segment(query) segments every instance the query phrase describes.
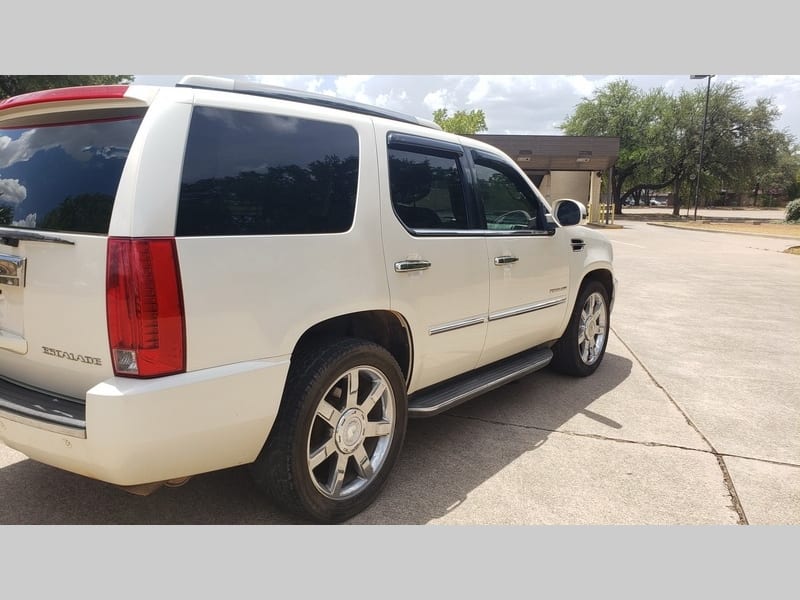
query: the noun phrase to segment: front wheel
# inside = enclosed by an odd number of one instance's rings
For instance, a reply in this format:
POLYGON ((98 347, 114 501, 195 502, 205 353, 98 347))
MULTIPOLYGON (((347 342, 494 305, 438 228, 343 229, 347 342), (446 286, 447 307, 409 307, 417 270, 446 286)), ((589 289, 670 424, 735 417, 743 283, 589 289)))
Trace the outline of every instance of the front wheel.
POLYGON ((341 522, 364 510, 377 496, 398 456, 406 432, 407 404, 404 380, 397 362, 384 348, 364 340, 342 339, 298 353, 293 359, 278 417, 267 443, 251 469, 256 483, 284 508, 324 523, 341 522))
POLYGON ((554 356, 551 365, 555 371, 574 376, 588 376, 597 369, 604 356, 610 329, 610 313, 608 299, 608 293, 603 285, 595 281, 591 281, 581 290, 566 330, 561 338, 553 347, 554 356))

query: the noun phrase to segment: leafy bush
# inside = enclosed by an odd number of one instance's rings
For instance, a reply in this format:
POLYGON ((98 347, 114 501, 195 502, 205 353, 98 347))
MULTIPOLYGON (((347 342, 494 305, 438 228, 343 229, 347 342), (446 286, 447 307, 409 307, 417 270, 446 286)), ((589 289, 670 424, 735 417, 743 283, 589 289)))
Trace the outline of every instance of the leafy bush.
POLYGON ((787 204, 786 211, 786 222, 800 222, 800 198, 794 200, 787 204))

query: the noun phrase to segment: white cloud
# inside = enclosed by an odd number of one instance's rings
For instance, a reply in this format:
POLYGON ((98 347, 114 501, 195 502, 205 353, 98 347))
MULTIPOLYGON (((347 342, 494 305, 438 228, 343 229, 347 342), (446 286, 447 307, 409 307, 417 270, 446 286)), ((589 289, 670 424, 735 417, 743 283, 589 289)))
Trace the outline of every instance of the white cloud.
POLYGON ((11 225, 13 226, 29 228, 36 228, 37 213, 33 213, 27 215, 24 219, 12 221, 11 225))
POLYGON ((306 91, 315 93, 319 92, 323 82, 322 78, 313 78, 307 82, 305 87, 306 91))
MULTIPOLYGON (((74 159, 80 161, 88 161, 95 153, 85 149, 93 148, 98 140, 102 140, 105 147, 116 149, 116 154, 123 152, 130 143, 131 130, 127 127, 109 128, 102 124, 84 124, 78 127, 71 127, 69 135, 65 135, 61 127, 46 127, 24 131, 18 138, 4 143, 0 143, 0 168, 4 168, 22 161, 26 161, 33 157, 37 152, 59 147, 74 159), (98 133, 98 129, 102 129, 102 133, 98 133)), ((131 121, 129 127, 137 127, 136 123, 131 121)))
POLYGON ((490 91, 490 84, 486 77, 480 77, 475 85, 467 96, 467 102, 470 104, 474 104, 479 103, 487 97, 490 91))
POLYGON ((19 183, 19 179, 4 179, 0 178, 0 203, 7 203, 18 204, 27 198, 27 191, 25 186, 19 183))
POLYGON ((447 108, 447 97, 448 93, 446 89, 438 89, 425 95, 422 101, 425 106, 432 112, 441 108, 447 108))
POLYGON ((373 97, 366 92, 366 85, 372 78, 372 76, 356 75, 347 75, 336 78, 334 85, 337 96, 359 102, 370 104, 375 104, 373 97))

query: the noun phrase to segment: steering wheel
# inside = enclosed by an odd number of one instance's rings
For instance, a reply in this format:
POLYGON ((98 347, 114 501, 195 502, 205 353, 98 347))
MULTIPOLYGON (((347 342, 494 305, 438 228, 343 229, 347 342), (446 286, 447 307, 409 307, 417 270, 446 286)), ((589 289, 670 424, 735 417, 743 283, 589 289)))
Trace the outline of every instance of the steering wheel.
MULTIPOLYGON (((516 209, 502 214, 495 219, 495 223, 499 224, 503 223, 506 218, 516 214, 523 216, 525 220, 524 223, 526 226, 532 219, 531 215, 524 210, 516 209)), ((520 224, 518 223, 512 223, 515 224, 520 224)))

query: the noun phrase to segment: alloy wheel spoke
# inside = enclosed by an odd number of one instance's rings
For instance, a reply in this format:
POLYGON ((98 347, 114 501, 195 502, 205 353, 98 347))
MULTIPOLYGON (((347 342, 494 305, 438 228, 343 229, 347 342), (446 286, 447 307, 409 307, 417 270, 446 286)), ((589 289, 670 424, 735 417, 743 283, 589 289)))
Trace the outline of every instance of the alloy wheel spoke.
POLYGON ((341 412, 325 400, 322 400, 318 406, 316 413, 320 418, 333 427, 335 427, 338 421, 341 417, 341 412))
POLYGON ((327 487, 329 493, 333 496, 337 496, 341 491, 346 472, 349 455, 338 454, 338 456, 335 467, 330 476, 327 487))
POLYGON ((312 470, 318 466, 337 451, 335 440, 331 437, 329 440, 315 450, 311 451, 309 455, 309 465, 312 470))
POLYGON ((359 475, 360 476, 365 479, 370 479, 374 473, 371 462, 366 450, 362 444, 357 448, 353 454, 356 465, 356 469, 359 475))
POLYGON ((392 430, 392 423, 384 421, 380 421, 378 422, 368 422, 365 428, 365 437, 383 437, 391 434, 392 430))
POLYGON ((347 390, 346 407, 349 408, 355 408, 359 402, 357 402, 359 387, 359 372, 356 368, 346 373, 347 390))
POLYGON ((371 391, 363 403, 361 408, 365 415, 370 413, 378 401, 383 395, 387 389, 387 385, 383 380, 375 382, 375 383, 371 391))

